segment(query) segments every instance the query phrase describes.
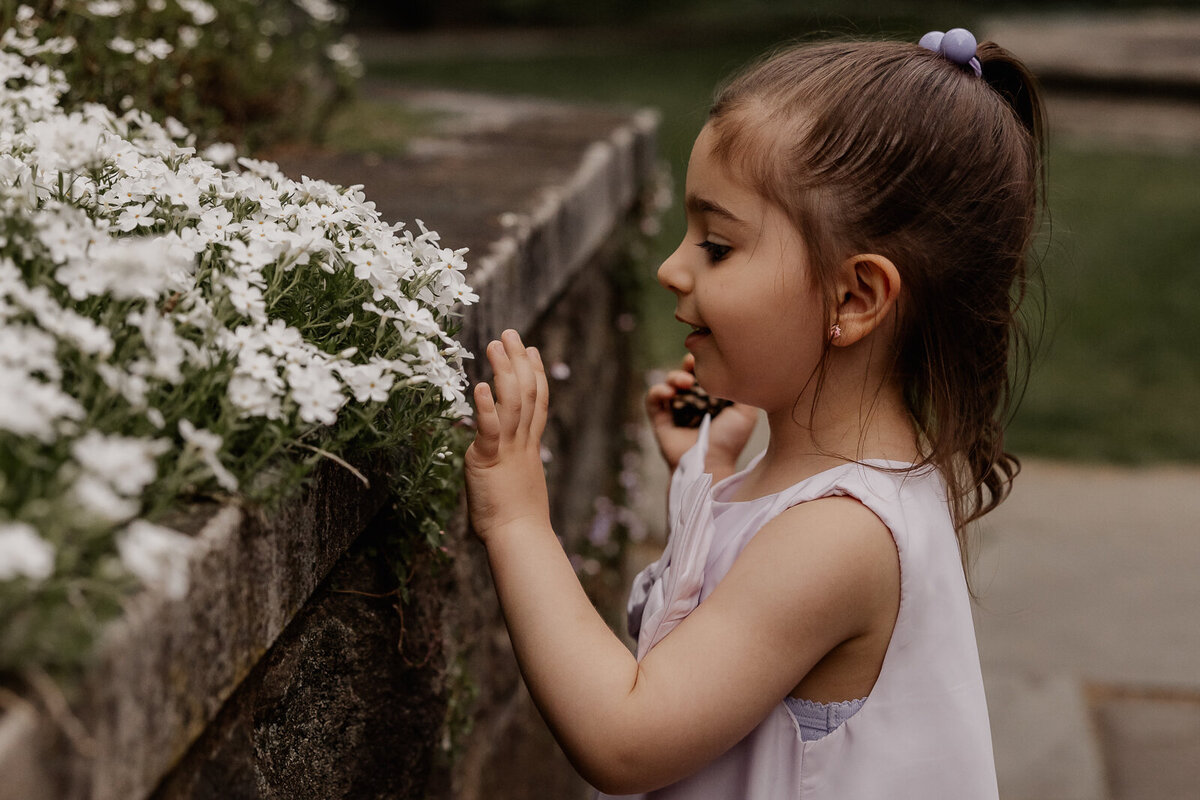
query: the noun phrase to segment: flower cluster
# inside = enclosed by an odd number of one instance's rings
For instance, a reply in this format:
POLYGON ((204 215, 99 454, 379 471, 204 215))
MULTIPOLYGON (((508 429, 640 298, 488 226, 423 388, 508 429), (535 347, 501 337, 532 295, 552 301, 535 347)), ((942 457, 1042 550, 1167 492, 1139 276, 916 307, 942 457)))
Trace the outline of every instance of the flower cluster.
MULTIPOLYGON (((70 87, 62 73, 39 62, 40 55, 64 48, 62 41, 19 36, 10 29, 0 44, 0 670, 29 658, 46 664, 70 657, 55 649, 74 625, 82 638, 135 581, 176 595, 187 590, 179 565, 190 539, 148 521, 189 495, 238 493, 265 499, 290 489, 315 459, 375 448, 407 449, 411 483, 446 460, 449 425, 467 412, 462 347, 453 339, 459 307, 478 299, 464 280, 463 251, 446 248, 418 221, 417 232, 385 223, 358 187, 340 188, 315 179, 290 180, 270 163, 241 158, 233 170, 199 154, 181 123, 159 124, 139 109, 117 113, 93 103, 65 111, 61 100, 70 87)), ((318 15, 327 4, 310 0, 302 4, 318 15)), ((121 3, 96 1, 95 14, 121 3)), ((182 3, 201 13, 204 2, 182 3)))
POLYGON ((146 109, 163 119, 168 115, 180 120, 203 141, 235 137, 268 140, 314 129, 326 115, 326 106, 350 89, 363 70, 353 39, 340 33, 344 9, 332 0, 39 0, 26 5, 0 4, 0 26, 13 32, 5 35, 8 47, 21 39, 46 41, 54 39, 66 45, 47 62, 63 70, 71 86, 68 104, 86 101, 146 109))

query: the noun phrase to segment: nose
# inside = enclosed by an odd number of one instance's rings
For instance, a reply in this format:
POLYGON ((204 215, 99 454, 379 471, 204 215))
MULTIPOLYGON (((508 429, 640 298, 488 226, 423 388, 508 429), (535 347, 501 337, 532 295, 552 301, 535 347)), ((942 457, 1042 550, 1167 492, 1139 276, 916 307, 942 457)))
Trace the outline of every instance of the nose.
POLYGON ((684 251, 687 241, 681 242, 674 252, 663 261, 656 273, 658 282, 665 288, 677 295, 684 294, 692 290, 692 277, 687 265, 684 251))

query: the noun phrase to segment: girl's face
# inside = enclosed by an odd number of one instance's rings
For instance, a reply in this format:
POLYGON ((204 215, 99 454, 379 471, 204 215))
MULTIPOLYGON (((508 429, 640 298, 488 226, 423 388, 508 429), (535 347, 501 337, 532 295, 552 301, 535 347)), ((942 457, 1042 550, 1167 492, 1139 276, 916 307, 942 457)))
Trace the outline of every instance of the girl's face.
POLYGON ((658 281, 677 296, 676 318, 694 329, 684 344, 695 356, 697 381, 711 394, 771 410, 792 408, 807 388, 823 353, 826 330, 825 304, 811 276, 804 242, 784 212, 752 189, 710 152, 716 136, 707 125, 695 141, 687 172, 685 201, 687 230, 683 241, 658 270, 658 281))

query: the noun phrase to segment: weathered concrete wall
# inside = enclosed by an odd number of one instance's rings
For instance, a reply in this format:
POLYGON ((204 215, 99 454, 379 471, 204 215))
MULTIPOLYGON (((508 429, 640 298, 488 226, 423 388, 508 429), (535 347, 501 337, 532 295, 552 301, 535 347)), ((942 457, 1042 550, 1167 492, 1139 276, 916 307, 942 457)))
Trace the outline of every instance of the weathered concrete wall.
MULTIPOLYGON (((146 593, 107 635, 80 698, 68 709, 31 714, 27 705, 0 717, 0 798, 269 798, 572 797, 586 792, 538 720, 519 681, 481 548, 468 534, 462 512, 446 534, 445 555, 417 546, 402 597, 384 555, 397 544, 395 519, 379 489, 368 491, 344 471, 330 465, 303 498, 270 517, 233 507, 217 510, 202 529, 188 598, 176 602, 146 593)), ((584 537, 596 495, 612 493, 623 444, 619 431, 628 415, 629 347, 618 321, 626 314, 623 237, 654 166, 653 117, 439 93, 405 95, 404 102, 438 112, 439 125, 402 160, 295 152, 277 158, 285 171, 363 186, 387 219, 427 222, 449 247, 471 246, 469 279, 483 298, 467 318, 463 339, 475 351, 506 326, 517 326, 560 370, 552 385, 553 417, 546 437, 556 525, 569 547, 584 537)))

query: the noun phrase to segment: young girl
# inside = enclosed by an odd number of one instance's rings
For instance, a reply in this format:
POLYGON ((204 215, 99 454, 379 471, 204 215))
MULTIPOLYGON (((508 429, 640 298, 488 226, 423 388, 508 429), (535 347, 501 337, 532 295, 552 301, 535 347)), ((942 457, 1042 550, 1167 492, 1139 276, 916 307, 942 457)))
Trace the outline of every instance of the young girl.
POLYGON ((676 317, 690 328, 685 366, 650 391, 647 403, 662 452, 674 472, 669 500, 671 535, 664 557, 638 576, 629 606, 634 657, 591 608, 550 526, 539 444, 549 405, 540 355, 510 330, 488 346, 495 387, 477 385, 478 435, 466 457, 471 520, 487 551, 514 648, 531 695, 566 753, 583 776, 606 793, 736 800, 891 798, 968 800, 997 797, 989 726, 959 543, 968 524, 1001 502, 1019 465, 1002 447, 1002 426, 1012 394, 1009 359, 1040 187, 1041 108, 1029 73, 1004 50, 958 29, 920 42, 831 44, 791 48, 758 64, 721 90, 694 147, 687 172, 685 239, 657 272, 660 282, 677 296, 676 317), (692 430, 672 426, 669 400, 693 381, 736 404, 692 430), (766 411, 770 443, 746 470, 733 474, 758 408, 766 411))

